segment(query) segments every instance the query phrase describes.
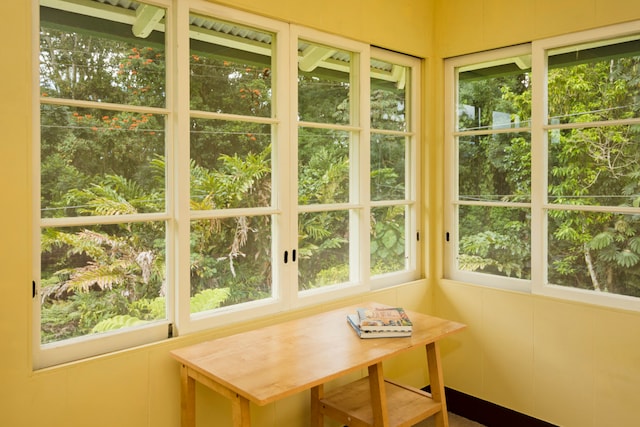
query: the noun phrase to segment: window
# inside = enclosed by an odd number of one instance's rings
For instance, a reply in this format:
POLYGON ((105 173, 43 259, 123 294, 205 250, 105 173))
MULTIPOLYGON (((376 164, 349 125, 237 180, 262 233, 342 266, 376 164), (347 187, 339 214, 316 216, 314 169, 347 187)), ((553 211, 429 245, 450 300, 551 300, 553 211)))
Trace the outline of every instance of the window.
POLYGON ((370 87, 370 151, 369 158, 371 182, 370 187, 371 210, 370 241, 371 249, 370 270, 374 277, 374 284, 381 286, 395 282, 402 276, 408 281, 414 279, 418 254, 418 236, 409 233, 417 233, 417 195, 419 191, 416 159, 420 156, 417 140, 418 134, 417 93, 418 69, 414 59, 391 54, 381 50, 372 52, 370 87))
POLYGON ((39 194, 40 206, 37 216, 41 232, 37 241, 39 289, 35 312, 39 314, 37 336, 36 366, 58 363, 70 357, 61 342, 76 343, 73 350, 76 358, 129 345, 125 340, 116 340, 110 331, 124 327, 133 330, 127 338, 142 342, 166 337, 171 312, 169 295, 172 284, 168 281, 167 250, 173 229, 167 190, 169 185, 166 164, 171 122, 169 93, 172 89, 167 80, 167 35, 161 31, 151 31, 157 23, 166 19, 167 11, 164 7, 136 4, 138 12, 123 14, 117 23, 83 14, 83 8, 70 2, 43 1, 40 10, 39 82, 40 86, 39 194), (105 340, 93 343, 82 336, 104 334, 105 340), (111 33, 96 30, 108 26, 111 33), (63 10, 49 5, 61 4, 63 10))
POLYGON ((40 118, 35 160, 40 204, 37 208, 34 313, 34 366, 42 367, 164 339, 168 337, 329 300, 418 278, 417 179, 419 60, 349 40, 195 0, 179 3, 163 0, 144 2, 40 0, 38 62, 40 118))
POLYGON ((528 47, 503 50, 501 55, 477 55, 478 62, 455 67, 456 96, 446 110, 455 115, 451 118, 453 129, 449 129, 450 138, 454 139, 455 153, 450 152, 450 161, 455 163, 455 176, 450 176, 448 195, 456 195, 448 204, 455 212, 446 216, 451 221, 446 226, 452 262, 447 273, 451 278, 509 287, 523 288, 531 275, 531 177, 531 160, 530 101, 531 97, 530 56, 528 47))
POLYGON ((640 119, 640 34, 631 24, 538 41, 532 44, 448 61, 448 139, 454 142, 447 156, 455 171, 448 177, 448 208, 453 219, 447 224, 447 278, 499 286, 616 307, 638 309, 640 293, 637 278, 640 271, 638 158, 640 119))

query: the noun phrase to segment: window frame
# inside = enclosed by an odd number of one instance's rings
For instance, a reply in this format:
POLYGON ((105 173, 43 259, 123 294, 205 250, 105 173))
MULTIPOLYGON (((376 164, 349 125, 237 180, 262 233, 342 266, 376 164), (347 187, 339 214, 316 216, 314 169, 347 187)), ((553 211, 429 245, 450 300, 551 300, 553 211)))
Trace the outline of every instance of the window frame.
MULTIPOLYGON (((422 191, 421 171, 419 161, 422 155, 421 146, 422 125, 421 121, 420 108, 424 91, 421 90, 421 64, 419 59, 411 56, 400 54, 379 48, 372 48, 370 58, 385 61, 405 67, 409 70, 408 74, 409 89, 406 94, 406 101, 410 109, 406 119, 408 127, 405 132, 383 132, 370 126, 370 120, 368 123, 370 135, 374 133, 383 133, 395 136, 402 136, 406 138, 408 147, 406 155, 407 159, 405 172, 406 178, 405 183, 406 187, 404 200, 394 200, 391 205, 386 201, 372 201, 370 195, 368 199, 370 204, 369 211, 373 208, 387 206, 405 205, 407 214, 405 229, 411 231, 405 235, 405 252, 409 259, 407 267, 405 271, 380 274, 371 276, 371 288, 375 290, 380 289, 400 283, 416 280, 421 274, 418 260, 422 259, 422 246, 420 242, 421 237, 420 216, 420 206, 419 202, 422 191)), ((367 195, 370 191, 370 186, 367 182, 367 195)))
MULTIPOLYGON (((533 85, 532 100, 542 107, 532 111, 532 122, 535 118, 536 126, 532 132, 532 171, 540 170, 544 175, 534 181, 539 187, 535 201, 537 215, 533 216, 532 221, 540 231, 532 236, 532 252, 540 253, 539 257, 532 261, 532 292, 539 295, 626 310, 640 311, 640 298, 611 293, 606 293, 567 287, 549 283, 547 275, 548 270, 546 262, 549 247, 546 243, 547 229, 547 212, 551 210, 563 210, 563 205, 551 203, 547 200, 547 133, 554 129, 564 129, 561 125, 548 125, 547 80, 547 64, 548 52, 556 49, 592 43, 597 44, 615 44, 615 40, 629 36, 640 39, 640 30, 636 21, 534 41, 532 45, 532 80, 541 82, 533 85)), ((579 209, 571 209, 589 212, 627 213, 640 214, 640 208, 621 209, 613 206, 597 206, 587 205, 579 209)), ((599 122, 584 122, 581 126, 588 126, 599 122)), ((629 121, 640 125, 640 118, 629 121)), ((564 205, 564 210, 570 207, 564 205)))
MULTIPOLYGON (((32 301, 33 325, 32 331, 33 367, 39 369, 164 340, 171 337, 219 327, 320 304, 419 279, 422 275, 419 261, 421 244, 416 237, 419 230, 420 174, 421 59, 376 48, 368 44, 200 0, 179 3, 172 0, 145 0, 141 2, 165 8, 166 106, 153 110, 165 116, 166 196, 165 211, 157 214, 137 214, 124 218, 78 218, 49 221, 40 217, 40 87, 38 66, 33 69, 33 117, 34 231, 48 225, 112 222, 159 220, 166 224, 166 319, 149 325, 84 336, 40 345, 40 232, 33 232, 33 274, 36 293, 32 301), (275 37, 272 56, 273 72, 272 115, 258 121, 272 125, 273 143, 272 169, 279 171, 272 176, 272 203, 270 207, 236 210, 241 213, 250 211, 271 214, 273 286, 272 297, 193 314, 189 309, 190 221, 225 213, 190 211, 190 147, 177 141, 190 141, 189 40, 189 17, 191 13, 199 14, 272 33, 275 37), (349 282, 301 292, 289 283, 297 284, 298 262, 284 262, 281 253, 298 249, 297 215, 301 212, 297 198, 297 143, 297 129, 305 124, 297 120, 297 61, 291 60, 297 54, 298 38, 355 52, 351 78, 356 94, 351 100, 357 109, 357 123, 336 126, 358 135, 351 149, 355 161, 350 165, 350 201, 338 208, 350 210, 351 226, 349 250, 351 278, 349 282), (370 60, 371 56, 409 67, 411 75, 411 91, 408 95, 412 106, 409 121, 411 129, 404 133, 411 142, 406 161, 407 198, 397 203, 407 205, 408 216, 405 221, 407 254, 410 258, 407 270, 372 277, 369 267, 370 237, 369 211, 375 204, 370 201, 369 159, 370 123, 370 60)), ((33 64, 39 64, 40 0, 33 0, 33 64)))
MULTIPOLYGON (((173 229, 168 208, 171 197, 171 188, 165 188, 166 194, 165 211, 156 213, 123 215, 116 218, 102 217, 68 217, 57 219, 40 219, 40 108, 41 104, 39 74, 38 68, 34 65, 33 74, 33 118, 34 147, 32 153, 34 177, 33 208, 34 229, 33 240, 34 255, 33 259, 34 295, 32 302, 32 311, 34 319, 32 333, 32 363, 35 368, 44 368, 75 360, 155 342, 167 338, 170 334, 174 308, 170 304, 166 304, 166 318, 146 325, 127 328, 123 330, 78 337, 42 345, 40 341, 40 314, 41 310, 40 297, 40 284, 41 254, 40 249, 41 229, 48 226, 75 226, 130 222, 162 221, 166 224, 165 233, 166 245, 168 249, 173 229)), ((171 67, 166 67, 165 83, 167 92, 164 107, 140 107, 124 104, 120 105, 108 104, 109 108, 115 111, 146 111, 166 116, 165 126, 166 136, 172 133, 171 107, 172 99, 171 67)), ((33 0, 33 64, 39 64, 40 42, 40 1, 33 0)), ((171 28, 174 21, 172 0, 152 0, 145 3, 166 9, 166 19, 169 24, 165 32, 165 46, 171 46, 175 32, 171 28)), ((61 99, 47 104, 97 108, 101 107, 101 102, 80 101, 61 99)), ((165 137, 165 152, 168 157, 172 146, 165 137)), ((165 183, 170 181, 171 168, 167 167, 165 183)), ((173 281, 168 281, 168 294, 173 292, 173 281)), ((170 263, 166 262, 166 274, 168 278, 171 271, 170 263)), ((167 64, 170 60, 170 52, 167 48, 167 64)))
MULTIPOLYGON (((564 300, 625 310, 640 311, 640 298, 611 293, 606 293, 563 286, 548 283, 547 272, 548 245, 547 240, 547 212, 551 210, 564 210, 570 206, 550 203, 547 199, 547 133, 552 130, 567 128, 562 125, 547 124, 547 56, 549 51, 592 43, 596 45, 615 44, 615 40, 627 37, 640 38, 637 21, 537 40, 531 43, 446 59, 444 80, 445 90, 444 115, 445 165, 449 166, 445 174, 444 207, 444 229, 446 234, 443 245, 445 250, 444 265, 444 279, 521 292, 564 300), (459 133, 456 129, 457 92, 458 88, 457 70, 462 67, 473 67, 518 56, 524 54, 531 55, 531 79, 532 83, 531 102, 531 213, 531 280, 524 280, 475 272, 459 270, 456 265, 458 233, 457 224, 457 174, 458 167, 456 137, 459 133)), ((624 208, 609 206, 587 206, 571 206, 571 210, 594 212, 640 214, 640 208, 624 208)), ((606 122, 585 122, 579 126, 607 126, 606 122)), ((629 124, 640 124, 640 118, 624 121, 629 124)))
MULTIPOLYGON (((530 287, 530 280, 513 278, 472 271, 466 271, 458 269, 456 259, 459 252, 458 219, 458 207, 465 205, 471 206, 502 207, 532 209, 532 203, 515 203, 491 202, 465 203, 460 201, 458 197, 458 136, 475 135, 475 131, 461 131, 457 130, 458 69, 471 70, 506 63, 514 62, 514 58, 529 56, 531 52, 529 43, 496 50, 477 53, 445 60, 445 72, 444 77, 445 91, 444 106, 445 120, 444 133, 446 142, 444 156, 445 165, 451 165, 445 178, 444 197, 444 227, 445 233, 444 246, 444 277, 453 280, 472 283, 514 291, 527 292, 530 287)), ((508 133, 519 132, 531 132, 531 126, 507 129, 508 133)), ((499 134, 505 131, 498 130, 493 132, 487 131, 480 134, 499 134)))

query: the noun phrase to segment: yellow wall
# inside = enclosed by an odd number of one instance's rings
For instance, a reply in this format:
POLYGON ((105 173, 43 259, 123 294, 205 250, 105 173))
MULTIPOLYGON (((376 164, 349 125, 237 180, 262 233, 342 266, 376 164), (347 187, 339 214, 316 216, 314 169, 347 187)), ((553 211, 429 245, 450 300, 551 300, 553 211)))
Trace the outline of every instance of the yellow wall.
MULTIPOLYGON (((640 399, 640 315, 456 283, 433 280, 433 289, 420 282, 340 303, 351 303, 371 298, 468 322, 469 330, 447 340, 443 349, 446 384, 456 389, 564 426, 636 426, 637 403, 640 399)), ((3 226, 0 248, 0 425, 12 426, 73 426, 166 427, 179 425, 178 365, 166 355, 170 349, 233 331, 216 330, 38 372, 31 372, 30 318, 31 246, 31 187, 30 154, 32 113, 31 98, 31 1, 0 2, 0 15, 5 16, 0 32, 1 45, 0 118, 2 137, 0 144, 0 222, 3 226)), ((424 155, 429 178, 425 180, 427 233, 430 258, 424 260, 431 277, 441 277, 443 156, 442 151, 442 57, 508 45, 576 30, 640 18, 638 0, 307 0, 225 0, 219 2, 283 20, 320 29, 426 58, 425 103, 430 112, 423 118, 428 127, 424 155)), ((308 414, 308 393, 302 393, 275 404, 252 409, 256 426, 306 426, 308 414)), ((198 387, 198 425, 229 425, 230 411, 225 400, 198 387)), ((419 387, 427 383, 425 371, 417 366, 423 354, 411 354, 385 367, 390 375, 419 387)))
MULTIPOLYGON (((452 388, 564 427, 637 426, 640 399, 640 314, 601 308, 547 298, 440 280, 435 286, 434 303, 437 315, 468 323, 469 329, 445 342, 444 351, 445 383, 452 388)), ((436 0, 434 54, 437 58, 432 65, 434 87, 442 88, 442 58, 517 44, 546 37, 608 25, 640 18, 640 2, 633 0, 436 0)), ((443 121, 442 95, 439 91, 434 121, 437 125, 434 143, 429 147, 432 185, 431 206, 437 206, 431 220, 433 277, 442 277, 441 250, 443 233, 441 216, 443 165, 442 125, 443 121)))

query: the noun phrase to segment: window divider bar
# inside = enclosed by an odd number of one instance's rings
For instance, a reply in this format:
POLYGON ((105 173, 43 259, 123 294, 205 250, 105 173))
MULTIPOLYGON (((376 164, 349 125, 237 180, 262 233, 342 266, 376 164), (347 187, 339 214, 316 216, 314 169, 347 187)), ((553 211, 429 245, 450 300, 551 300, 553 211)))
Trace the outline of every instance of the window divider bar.
POLYGON ((317 122, 313 122, 299 121, 298 123, 298 127, 305 127, 323 129, 330 129, 348 131, 354 131, 358 132, 364 129, 360 126, 347 125, 341 124, 321 123, 317 122))
POLYGON ((168 221, 171 217, 167 213, 163 212, 161 213, 135 214, 127 215, 86 216, 58 218, 42 218, 40 222, 41 227, 60 227, 83 226, 109 224, 120 224, 132 222, 168 221))
POLYGON ((240 216, 251 216, 249 217, 281 214, 283 210, 270 207, 265 207, 263 208, 238 208, 230 209, 208 210, 195 210, 190 211, 190 219, 230 218, 240 216))
POLYGON ((48 97, 40 97, 40 104, 63 106, 92 109, 126 112, 141 112, 165 115, 169 114, 170 110, 164 107, 155 107, 126 104, 118 104, 112 103, 91 101, 48 97))
POLYGON ((505 134, 512 133, 527 132, 531 131, 531 127, 516 127, 514 128, 499 128, 489 129, 462 131, 457 131, 453 132, 453 137, 464 136, 477 136, 499 134, 505 134))
POLYGON ((226 113, 209 112, 205 111, 197 110, 190 110, 190 118, 209 119, 214 119, 230 121, 235 121, 256 123, 269 124, 279 124, 280 120, 276 118, 268 117, 252 116, 248 116, 226 113))
POLYGON ((542 126, 543 130, 561 130, 580 129, 594 127, 617 126, 632 125, 636 125, 640 124, 640 118, 630 118, 628 119, 606 120, 602 121, 580 122, 576 122, 560 124, 548 124, 542 126))

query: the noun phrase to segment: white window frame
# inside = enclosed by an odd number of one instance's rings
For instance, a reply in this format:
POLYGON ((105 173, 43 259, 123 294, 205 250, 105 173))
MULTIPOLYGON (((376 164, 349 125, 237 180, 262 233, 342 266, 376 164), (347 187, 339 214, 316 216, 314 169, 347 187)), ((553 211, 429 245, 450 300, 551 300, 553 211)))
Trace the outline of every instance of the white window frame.
MULTIPOLYGON (((33 274, 36 290, 32 303, 33 322, 32 329, 33 368, 42 368, 109 352, 116 351, 166 339, 171 326, 174 308, 167 304, 167 318, 146 325, 93 335, 80 337, 41 345, 40 340, 40 294, 39 290, 40 268, 40 228, 48 226, 74 226, 99 223, 123 223, 123 217, 114 218, 80 217, 53 219, 40 219, 40 101, 38 66, 33 66, 33 121, 34 149, 32 150, 34 191, 32 195, 34 228, 32 245, 33 249, 33 274)), ((171 108, 173 88, 171 75, 171 67, 167 67, 166 84, 167 94, 165 106, 161 108, 149 107, 139 107, 124 105, 115 108, 124 111, 146 111, 166 116, 166 135, 172 135, 172 113, 171 108)), ((165 221, 168 256, 172 235, 175 225, 172 221, 169 210, 159 213, 130 215, 125 218, 134 221, 165 221)), ((165 46, 173 45, 174 32, 172 28, 174 20, 174 13, 171 0, 152 0, 145 2, 166 9, 166 20, 168 24, 165 33, 165 46)), ((39 55, 40 1, 33 0, 33 42, 32 55, 33 64, 39 64, 39 55)), ((84 101, 72 101, 73 105, 100 108, 100 103, 84 101)), ((171 151, 171 141, 165 141, 165 149, 168 157, 171 151)), ((167 206, 170 206, 172 195, 171 189, 167 187, 167 206)), ((167 293, 173 293, 174 281, 168 281, 167 293)), ((167 167, 167 182, 171 181, 172 167, 167 167)), ((172 271, 171 264, 167 262, 167 278, 172 271)), ((167 63, 172 60, 171 54, 167 48, 167 63)), ((42 3, 51 3, 55 6, 55 0, 48 0, 42 3)))
MULTIPOLYGON (((462 56, 445 60, 445 130, 445 166, 446 170, 444 199, 445 205, 444 226, 449 238, 445 239, 444 278, 484 286, 517 291, 594 305, 640 312, 640 298, 610 293, 603 293, 551 284, 547 281, 547 225, 546 216, 548 211, 562 209, 562 205, 547 203, 547 134, 549 130, 562 128, 562 125, 547 125, 547 52, 558 49, 587 44, 600 45, 609 44, 608 40, 616 40, 628 38, 640 38, 639 22, 630 22, 534 41, 528 44, 462 56), (532 105, 531 110, 531 204, 531 280, 523 280, 475 272, 457 270, 456 263, 458 234, 457 223, 457 150, 456 139, 457 69, 482 68, 508 59, 531 54, 532 105)), ((577 210, 639 214, 640 209, 600 206, 584 206, 577 210)), ((640 119, 629 119, 624 123, 640 124, 640 119)), ((588 126, 590 122, 581 125, 588 126)))
MULTIPOLYGON (((158 220, 166 223, 167 319, 143 326, 40 345, 40 296, 33 298, 34 321, 32 330, 33 366, 38 369, 167 339, 170 327, 174 336, 215 328, 364 293, 368 291, 419 279, 421 275, 418 263, 421 245, 415 238, 419 221, 419 156, 421 95, 420 90, 421 75, 419 59, 374 48, 367 44, 218 5, 207 1, 143 0, 144 3, 166 8, 166 107, 153 110, 166 116, 166 212, 134 215, 129 220, 158 220), (189 141, 189 13, 195 13, 265 31, 275 35, 272 77, 274 91, 272 116, 261 120, 275 127, 273 143, 273 168, 280 171, 273 175, 273 206, 264 209, 272 218, 274 288, 272 297, 191 315, 189 307, 190 222, 204 214, 190 209, 189 145, 176 141, 189 141), (301 292, 297 288, 297 262, 284 263, 281 253, 298 249, 297 214, 309 207, 299 208, 297 197, 297 128, 303 124, 297 121, 297 60, 298 38, 354 52, 351 68, 352 106, 357 113, 353 123, 343 128, 358 136, 353 144, 350 178, 351 192, 349 202, 337 208, 351 211, 349 257, 351 276, 349 282, 301 292), (410 196, 403 201, 410 209, 406 221, 407 253, 410 257, 409 267, 402 271, 372 278, 369 270, 370 234, 369 213, 374 203, 370 202, 369 161, 370 55, 411 68, 411 128, 406 134, 411 140, 411 151, 407 157, 407 184, 410 196)), ((40 90, 34 90, 33 100, 34 134, 33 164, 34 194, 33 276, 37 285, 40 275, 40 228, 48 225, 80 225, 84 221, 95 222, 96 218, 65 218, 51 221, 40 218, 40 90)), ((40 0, 33 0, 33 64, 39 64, 40 0)), ((34 88, 40 88, 37 65, 32 78, 34 88)))
MULTIPOLYGON (((458 219, 458 206, 475 204, 489 207, 502 207, 531 209, 531 203, 504 203, 500 202, 464 203, 458 200, 458 136, 465 135, 474 135, 476 131, 457 131, 456 126, 457 120, 458 80, 458 70, 468 71, 513 62, 515 58, 520 58, 529 56, 531 52, 529 44, 467 55, 445 60, 445 97, 444 101, 445 121, 444 133, 445 141, 445 169, 448 173, 445 180, 444 195, 444 205, 445 209, 444 220, 445 239, 444 244, 444 277, 450 279, 463 282, 475 283, 497 288, 525 292, 530 290, 530 280, 500 276, 479 272, 461 270, 457 268, 457 256, 459 252, 458 219)), ((530 127, 508 128, 508 133, 525 132, 529 131, 530 127)))
MULTIPOLYGON (((551 50, 590 43, 595 46, 608 44, 608 40, 616 40, 632 36, 636 39, 640 39, 640 22, 635 21, 536 41, 532 42, 532 78, 534 82, 532 94, 532 102, 541 107, 532 110, 532 122, 535 121, 536 125, 532 131, 532 170, 540 173, 539 177, 533 176, 532 180, 539 188, 534 199, 535 213, 532 218, 532 227, 540 231, 532 234, 532 253, 539 255, 532 259, 532 292, 535 294, 621 309, 640 311, 640 298, 610 293, 597 292, 550 284, 547 278, 547 232, 546 211, 560 209, 561 205, 549 203, 546 199, 547 177, 547 158, 546 154, 547 134, 549 130, 562 128, 562 126, 548 125, 547 98, 547 52, 551 50)), ((585 206, 582 210, 589 211, 640 214, 640 208, 622 209, 618 207, 596 206, 585 206)), ((630 120, 627 122, 640 124, 640 118, 630 120)), ((583 127, 591 123, 581 123, 583 127)))
MULTIPOLYGON (((420 275, 420 267, 417 262, 421 257, 421 245, 420 241, 426 239, 426 235, 421 235, 420 224, 420 215, 419 194, 422 194, 421 176, 419 160, 422 154, 421 147, 421 139, 422 132, 420 110, 421 99, 423 95, 421 88, 421 61, 417 58, 377 48, 372 48, 370 57, 406 67, 409 71, 408 76, 409 87, 406 95, 409 111, 406 118, 407 124, 407 130, 403 132, 384 132, 392 135, 403 136, 408 139, 405 179, 405 200, 393 202, 393 205, 405 205, 407 209, 405 245, 405 253, 408 258, 407 270, 371 276, 371 289, 380 289, 400 283, 409 282, 417 279, 420 275)), ((387 205, 386 202, 371 201, 369 209, 387 205)), ((369 132, 382 132, 371 128, 369 132)), ((371 188, 367 182, 367 195, 371 188)), ((365 238, 369 239, 368 233, 365 238)))
MULTIPOLYGON (((275 41, 271 57, 276 61, 272 72, 274 91, 272 116, 263 121, 277 127, 273 150, 274 165, 285 164, 289 161, 286 154, 289 101, 285 88, 291 84, 288 70, 289 28, 285 23, 199 0, 188 2, 176 2, 178 43, 176 58, 178 76, 188 76, 177 79, 178 92, 175 110, 178 117, 178 140, 190 141, 189 56, 189 14, 193 13, 258 29, 275 35, 275 41)), ((190 286, 177 286, 176 332, 181 335, 205 329, 218 327, 277 313, 287 309, 286 287, 279 285, 289 283, 286 276, 292 264, 285 265, 278 254, 289 248, 275 229, 289 222, 285 220, 287 213, 286 203, 283 199, 289 179, 281 174, 274 174, 273 205, 263 209, 271 214, 274 221, 272 226, 274 286, 272 297, 198 313, 190 313, 190 286)), ((190 221, 205 216, 206 212, 190 211, 189 167, 190 157, 188 144, 184 144, 176 150, 176 169, 183 173, 176 180, 178 201, 175 207, 180 231, 176 237, 178 252, 175 264, 177 265, 175 279, 176 283, 190 283, 189 271, 190 253, 190 221)), ((255 212, 255 208, 247 210, 255 212)))

